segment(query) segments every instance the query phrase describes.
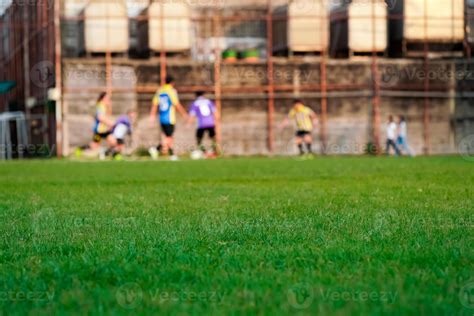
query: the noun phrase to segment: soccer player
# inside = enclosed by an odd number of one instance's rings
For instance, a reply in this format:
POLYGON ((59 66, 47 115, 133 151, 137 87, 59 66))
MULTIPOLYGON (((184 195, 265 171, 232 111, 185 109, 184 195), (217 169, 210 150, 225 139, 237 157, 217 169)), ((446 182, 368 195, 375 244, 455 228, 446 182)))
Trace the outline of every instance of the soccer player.
POLYGON ((212 149, 214 158, 217 154, 217 150, 216 133, 215 125, 218 118, 218 114, 215 105, 212 101, 205 97, 205 93, 202 91, 198 91, 196 94, 196 99, 191 105, 189 110, 189 114, 188 125, 192 124, 195 118, 197 119, 197 127, 196 136, 197 144, 200 150, 206 155, 206 149, 202 142, 206 132, 212 141, 212 149))
MULTIPOLYGON (((110 133, 114 123, 108 116, 108 110, 111 104, 110 96, 104 92, 99 95, 96 104, 95 123, 93 129, 93 140, 88 145, 82 146, 77 148, 75 152, 76 156, 78 157, 82 156, 84 150, 91 150, 91 154, 100 147, 102 140, 106 140, 110 133)), ((99 153, 101 159, 105 159, 105 149, 99 153)))
POLYGON ((390 148, 393 147, 396 156, 400 156, 400 151, 396 143, 398 126, 397 125, 394 121, 393 115, 389 115, 388 120, 387 131, 386 151, 387 155, 390 155, 390 148))
POLYGON ((92 149, 97 149, 100 145, 101 141, 106 139, 111 132, 111 128, 114 126, 114 122, 108 117, 108 110, 111 104, 110 96, 104 92, 100 94, 100 95, 97 101, 96 106, 95 123, 93 131, 94 133, 93 140, 89 147, 92 149))
POLYGON ((314 127, 317 123, 317 116, 313 110, 305 105, 301 100, 298 99, 293 101, 293 107, 287 116, 281 124, 279 128, 283 128, 288 125, 290 120, 294 120, 296 124, 297 128, 296 136, 295 141, 298 147, 300 155, 304 155, 305 153, 303 146, 303 142, 306 145, 307 153, 312 155, 312 132, 314 127))
POLYGON ((406 116, 400 115, 398 118, 398 131, 397 144, 399 149, 401 149, 407 154, 412 157, 415 155, 408 144, 407 135, 407 123, 405 117, 406 116))
POLYGON ((176 89, 174 87, 174 79, 170 76, 166 76, 165 85, 161 86, 153 98, 150 116, 151 123, 154 123, 158 115, 161 127, 163 143, 155 147, 149 148, 149 153, 153 159, 157 159, 160 151, 164 153, 168 152, 171 160, 178 160, 177 156, 175 156, 173 148, 173 137, 176 121, 176 110, 178 110, 183 117, 187 119, 187 114, 186 112, 180 103, 176 89))
POLYGON ((122 156, 121 155, 124 149, 125 145, 125 137, 132 134, 132 125, 136 118, 136 112, 133 110, 129 110, 126 115, 122 115, 117 119, 111 133, 107 138, 107 142, 109 146, 108 154, 111 154, 114 159, 121 160, 122 156))

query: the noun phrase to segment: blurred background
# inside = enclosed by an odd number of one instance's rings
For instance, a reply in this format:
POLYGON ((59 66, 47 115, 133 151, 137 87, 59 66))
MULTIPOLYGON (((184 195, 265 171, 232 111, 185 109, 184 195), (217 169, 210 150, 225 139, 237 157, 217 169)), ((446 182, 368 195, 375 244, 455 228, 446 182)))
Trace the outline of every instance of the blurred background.
MULTIPOLYGON (((294 98, 300 98, 319 115, 318 138, 315 147, 321 154, 378 154, 385 140, 385 126, 388 115, 406 115, 411 146, 417 154, 455 154, 461 141, 474 133, 474 66, 471 57, 474 46, 474 0, 294 0, 167 0, 163 1, 85 0, 0 0, 0 159, 71 154, 75 147, 85 144, 91 139, 95 101, 101 91, 112 93, 112 115, 117 116, 134 107, 139 113, 132 144, 135 151, 155 143, 159 134, 158 129, 151 130, 147 122, 152 97, 168 73, 174 77, 183 105, 188 106, 197 90, 206 90, 223 114, 218 129, 218 139, 226 155, 289 155, 295 153, 291 128, 281 132, 276 126, 288 112, 294 98)), ((178 152, 184 152, 193 141, 193 131, 180 126, 179 120, 176 138, 178 152)))

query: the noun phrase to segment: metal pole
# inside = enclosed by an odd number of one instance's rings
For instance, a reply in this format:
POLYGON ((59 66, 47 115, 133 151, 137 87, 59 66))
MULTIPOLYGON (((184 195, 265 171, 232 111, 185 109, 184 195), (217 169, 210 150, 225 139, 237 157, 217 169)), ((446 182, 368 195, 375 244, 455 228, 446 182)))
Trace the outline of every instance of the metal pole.
POLYGON ((160 3, 160 77, 161 85, 164 85, 166 80, 167 73, 166 68, 166 52, 165 48, 164 31, 164 5, 163 0, 160 3))
POLYGON ((424 144, 423 151, 425 155, 429 154, 430 141, 429 136, 429 99, 428 95, 430 87, 429 86, 429 78, 428 71, 429 73, 428 55, 429 51, 428 36, 427 32, 428 30, 428 18, 427 14, 428 6, 428 1, 424 0, 424 69, 425 73, 424 84, 424 97, 423 120, 423 132, 424 144))
POLYGON ((267 15, 266 21, 267 27, 267 66, 268 88, 268 120, 267 125, 268 131, 268 150, 271 155, 273 153, 274 145, 274 132, 273 128, 274 114, 274 76, 273 53, 273 30, 272 7, 272 0, 268 0, 267 15))
POLYGON ((377 65, 376 28, 376 11, 375 0, 372 0, 371 4, 372 20, 372 45, 373 49, 372 54, 372 62, 371 66, 373 82, 372 114, 373 116, 373 140, 375 148, 376 154, 381 154, 380 143, 380 126, 381 122, 380 113, 380 88, 379 75, 377 65))
POLYGON ((219 119, 217 120, 216 125, 216 137, 217 143, 220 147, 222 140, 222 123, 222 98, 221 75, 221 52, 219 42, 219 37, 221 33, 221 24, 220 13, 214 15, 213 24, 213 31, 215 40, 214 57, 214 86, 215 102, 219 119))
POLYGON ((25 83, 24 92, 24 96, 25 112, 28 117, 30 110, 28 104, 28 99, 31 95, 30 76, 30 65, 29 61, 30 61, 29 55, 31 38, 30 37, 30 31, 29 26, 30 26, 29 8, 23 8, 23 18, 24 20, 21 26, 23 34, 23 68, 25 83))
MULTIPOLYGON (((106 82, 106 92, 111 98, 113 91, 112 76, 111 71, 112 73, 111 67, 112 69, 112 61, 111 52, 107 50, 106 52, 105 59, 106 82)), ((108 106, 107 111, 108 115, 112 115, 112 105, 108 106)))
MULTIPOLYGON (((323 15, 320 18, 320 22, 321 44, 322 44, 321 57, 320 69, 321 75, 321 123, 320 130, 322 146, 321 152, 324 156, 327 152, 327 106, 328 102, 327 95, 327 34, 326 30, 328 21, 326 21, 323 15), (326 25, 323 24, 326 22, 326 25)), ((320 5, 324 5, 325 1, 320 5)), ((326 8, 323 7, 325 13, 326 8)))
POLYGON ((61 0, 55 0, 54 7, 54 14, 55 36, 55 87, 57 91, 58 95, 56 102, 56 137, 57 157, 59 158, 63 156, 63 150, 64 146, 63 141, 65 141, 65 137, 63 140, 63 113, 62 96, 61 57, 61 41, 60 18, 60 4, 61 0))
POLYGON ((469 10, 468 0, 466 0, 464 4, 464 11, 465 9, 464 16, 464 45, 466 50, 466 54, 467 58, 471 59, 472 52, 471 51, 471 46, 469 42, 469 36, 470 36, 469 32, 474 32, 474 30, 470 29, 471 19, 470 8, 469 10))

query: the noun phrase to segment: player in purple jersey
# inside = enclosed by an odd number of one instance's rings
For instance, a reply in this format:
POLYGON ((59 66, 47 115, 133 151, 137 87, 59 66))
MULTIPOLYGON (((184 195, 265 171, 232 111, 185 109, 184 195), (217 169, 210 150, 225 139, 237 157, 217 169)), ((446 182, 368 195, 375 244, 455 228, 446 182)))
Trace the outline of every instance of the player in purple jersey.
POLYGON ((215 104, 210 100, 205 97, 205 93, 202 91, 197 91, 196 94, 196 99, 191 105, 189 111, 189 116, 188 125, 191 125, 195 118, 197 121, 197 128, 196 137, 198 146, 200 150, 204 153, 206 153, 206 148, 202 143, 205 133, 209 133, 208 134, 212 141, 212 149, 214 154, 217 154, 216 129, 216 122, 218 118, 217 110, 215 104))
POLYGON ((108 154, 112 155, 113 158, 117 159, 121 159, 121 153, 123 152, 125 145, 125 138, 127 135, 131 135, 132 129, 132 125, 136 118, 136 112, 133 110, 129 110, 126 115, 122 115, 117 119, 111 133, 107 138, 107 142, 109 146, 108 154))

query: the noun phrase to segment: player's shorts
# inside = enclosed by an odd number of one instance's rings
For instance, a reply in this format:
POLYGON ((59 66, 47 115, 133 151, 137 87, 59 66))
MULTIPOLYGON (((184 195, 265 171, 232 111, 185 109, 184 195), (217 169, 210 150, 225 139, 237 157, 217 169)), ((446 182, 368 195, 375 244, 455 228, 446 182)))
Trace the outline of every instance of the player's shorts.
POLYGON ((204 137, 205 132, 208 132, 209 137, 214 138, 216 135, 215 127, 210 127, 212 128, 201 128, 197 129, 196 136, 196 137, 200 139, 204 137))
POLYGON ((168 137, 172 137, 174 133, 175 126, 170 124, 161 124, 161 129, 164 134, 168 137))
POLYGON ((118 141, 119 139, 124 140, 129 130, 128 126, 124 124, 119 124, 117 125, 116 125, 113 131, 113 135, 118 141))
POLYGON ((95 133, 93 137, 93 142, 98 143, 102 142, 101 141, 106 139, 111 133, 112 132, 107 132, 103 133, 95 133))
POLYGON ((125 144, 125 140, 123 139, 117 139, 117 144, 120 145, 124 145, 125 144))
POLYGON ((296 132, 296 136, 298 137, 302 137, 312 134, 310 133, 312 132, 303 130, 299 130, 296 132))

